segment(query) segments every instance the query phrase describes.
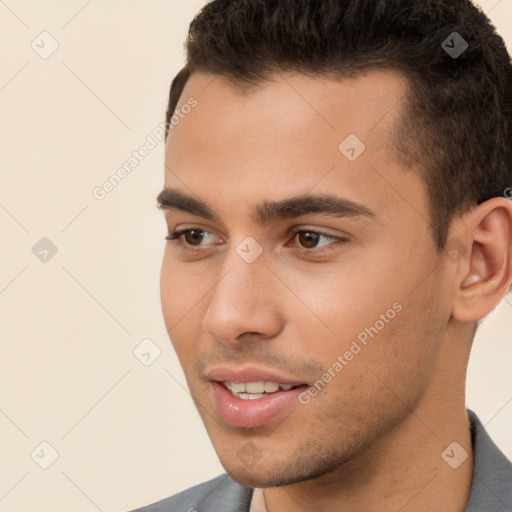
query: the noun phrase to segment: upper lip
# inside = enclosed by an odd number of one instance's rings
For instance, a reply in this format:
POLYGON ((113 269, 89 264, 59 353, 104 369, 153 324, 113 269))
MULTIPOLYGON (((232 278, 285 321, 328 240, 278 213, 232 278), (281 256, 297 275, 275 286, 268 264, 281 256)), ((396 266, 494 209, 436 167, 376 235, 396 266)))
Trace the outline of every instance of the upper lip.
POLYGON ((265 369, 260 369, 252 367, 238 368, 218 367, 210 370, 207 374, 207 378, 212 381, 241 383, 265 381, 268 382, 275 382, 281 384, 288 384, 293 386, 297 386, 305 384, 305 382, 283 376, 265 369))

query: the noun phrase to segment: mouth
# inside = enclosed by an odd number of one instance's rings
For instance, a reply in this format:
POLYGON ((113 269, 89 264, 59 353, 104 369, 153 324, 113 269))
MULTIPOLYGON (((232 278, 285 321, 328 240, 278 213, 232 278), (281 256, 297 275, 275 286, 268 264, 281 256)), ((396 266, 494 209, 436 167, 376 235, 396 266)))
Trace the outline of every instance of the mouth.
POLYGON ((289 391, 301 386, 296 386, 289 384, 280 383, 271 381, 243 382, 231 382, 225 381, 221 383, 227 390, 229 390, 234 397, 245 400, 258 400, 275 393, 279 391, 289 391))
POLYGON ((299 395, 308 388, 308 384, 264 370, 260 370, 248 368, 234 370, 225 368, 210 371, 207 376, 210 381, 211 398, 219 415, 228 426, 250 428, 261 427, 283 418, 292 413, 299 404, 299 395))

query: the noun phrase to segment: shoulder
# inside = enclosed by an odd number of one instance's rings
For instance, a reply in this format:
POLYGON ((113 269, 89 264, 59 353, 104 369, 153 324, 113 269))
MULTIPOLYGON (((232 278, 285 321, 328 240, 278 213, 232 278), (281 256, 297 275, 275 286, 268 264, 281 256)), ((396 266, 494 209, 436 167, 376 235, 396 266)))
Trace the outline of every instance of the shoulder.
POLYGON ((213 479, 185 490, 175 495, 145 507, 132 511, 133 512, 173 512, 177 511, 184 512, 217 512, 221 510, 224 512, 244 512, 249 510, 253 489, 242 486, 233 481, 226 473, 213 479))
POLYGON ((474 465, 473 482, 469 501, 466 512, 502 512, 509 509, 512 499, 512 464, 492 440, 476 414, 468 410, 468 414, 471 421, 471 429, 474 452, 474 465))

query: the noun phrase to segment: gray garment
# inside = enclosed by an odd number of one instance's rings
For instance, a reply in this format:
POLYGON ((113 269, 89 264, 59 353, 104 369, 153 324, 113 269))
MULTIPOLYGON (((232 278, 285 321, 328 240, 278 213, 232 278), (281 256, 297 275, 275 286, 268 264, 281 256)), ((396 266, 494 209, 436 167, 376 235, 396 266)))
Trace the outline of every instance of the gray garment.
POLYGON ((469 410, 468 415, 471 421, 471 428, 475 462, 470 498, 465 512, 512 512, 512 464, 491 439, 476 414, 469 410))
MULTIPOLYGON (((512 464, 499 449, 491 439, 479 419, 472 411, 467 410, 470 421, 475 462, 472 487, 466 512, 512 512, 512 464)), ((149 506, 138 509, 132 512, 249 512, 253 489, 241 486, 232 480, 226 473, 207 482, 198 485, 149 506)))

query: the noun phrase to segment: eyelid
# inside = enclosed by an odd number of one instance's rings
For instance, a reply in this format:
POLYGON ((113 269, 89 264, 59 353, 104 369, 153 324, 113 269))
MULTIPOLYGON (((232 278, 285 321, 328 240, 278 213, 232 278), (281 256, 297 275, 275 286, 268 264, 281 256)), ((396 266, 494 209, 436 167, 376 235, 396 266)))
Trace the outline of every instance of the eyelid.
MULTIPOLYGON (((349 241, 349 236, 344 234, 339 236, 333 235, 319 230, 319 229, 300 226, 293 228, 288 232, 292 242, 296 238, 297 234, 305 232, 309 233, 313 233, 322 237, 332 240, 332 242, 315 248, 306 248, 299 245, 293 245, 297 250, 305 254, 313 255, 317 254, 319 255, 328 250, 334 249, 338 242, 345 243, 349 241)), ((199 252, 198 251, 206 250, 200 248, 215 245, 222 245, 220 244, 210 244, 198 245, 196 246, 185 243, 182 238, 187 232, 194 231, 200 231, 212 235, 217 238, 220 239, 215 233, 199 226, 193 226, 176 229, 166 237, 166 240, 179 243, 183 249, 199 252)))
POLYGON ((330 243, 317 247, 311 249, 303 247, 299 245, 293 245, 293 247, 303 255, 307 257, 311 257, 318 256, 318 257, 325 256, 329 251, 336 250, 340 244, 343 244, 349 241, 348 235, 336 236, 316 229, 300 227, 299 228, 295 228, 291 231, 292 237, 292 241, 296 238, 297 234, 302 232, 313 233, 331 240, 330 243))
POLYGON ((297 228, 292 228, 289 234, 293 235, 293 239, 298 233, 306 232, 309 233, 313 233, 324 237, 333 240, 340 240, 348 237, 344 235, 337 236, 320 230, 316 228, 309 228, 299 227, 297 228))
MULTIPOLYGON (((179 242, 186 249, 190 249, 194 250, 193 247, 202 247, 203 245, 194 246, 189 244, 183 243, 182 238, 185 234, 191 231, 198 231, 209 234, 218 239, 221 239, 212 232, 205 229, 197 226, 195 227, 188 227, 176 229, 171 233, 164 238, 172 242, 179 242)), ((205 244, 206 246, 211 245, 221 245, 219 244, 205 244)))

